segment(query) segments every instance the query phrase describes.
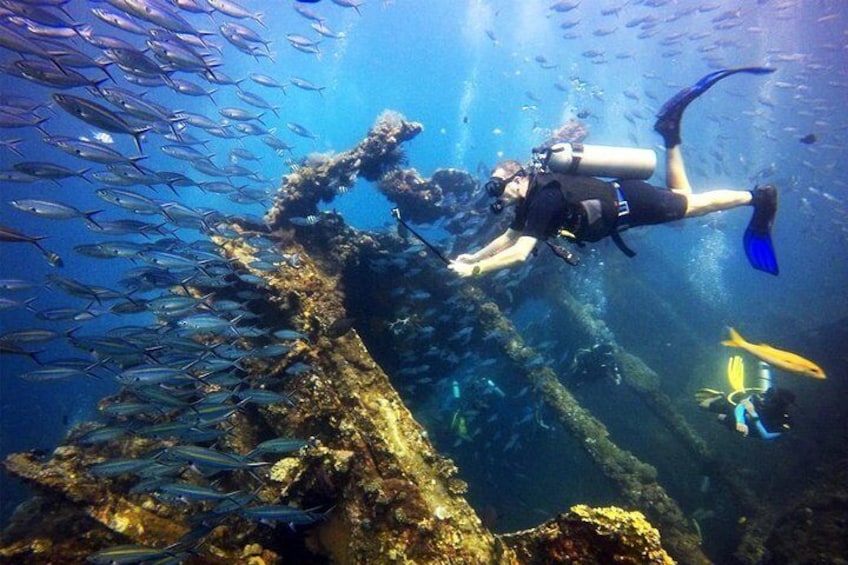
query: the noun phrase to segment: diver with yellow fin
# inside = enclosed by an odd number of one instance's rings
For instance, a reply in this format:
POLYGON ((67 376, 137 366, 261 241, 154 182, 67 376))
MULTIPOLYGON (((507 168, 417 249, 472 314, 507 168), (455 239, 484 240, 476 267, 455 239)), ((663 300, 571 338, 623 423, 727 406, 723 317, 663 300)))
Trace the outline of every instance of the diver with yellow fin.
POLYGON ((760 438, 767 440, 778 438, 791 427, 790 405, 794 404, 795 396, 791 391, 773 386, 770 365, 758 360, 757 382, 755 387, 745 387, 745 368, 743 358, 737 354, 729 358, 727 368, 728 382, 732 391, 728 393, 708 388, 699 389, 695 394, 695 399, 701 407, 718 413, 718 419, 747 437, 751 428, 756 429, 760 438))

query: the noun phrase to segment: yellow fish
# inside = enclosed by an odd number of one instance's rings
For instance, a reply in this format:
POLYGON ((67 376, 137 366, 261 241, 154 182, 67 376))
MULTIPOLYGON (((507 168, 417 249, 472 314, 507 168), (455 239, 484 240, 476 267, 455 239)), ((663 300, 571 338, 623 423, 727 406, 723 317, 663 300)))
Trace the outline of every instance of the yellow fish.
POLYGON ((778 349, 766 344, 753 344, 746 341, 734 328, 729 328, 731 338, 721 342, 725 346, 741 348, 752 355, 773 366, 784 370, 818 379, 826 379, 824 371, 816 364, 794 353, 778 349))

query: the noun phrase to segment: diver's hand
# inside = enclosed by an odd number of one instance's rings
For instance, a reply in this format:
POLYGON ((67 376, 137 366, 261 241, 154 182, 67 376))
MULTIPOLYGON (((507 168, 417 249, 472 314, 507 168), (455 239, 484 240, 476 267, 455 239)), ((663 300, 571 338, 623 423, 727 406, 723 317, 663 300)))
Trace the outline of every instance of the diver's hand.
POLYGON ((465 253, 467 254, 462 254, 458 255, 454 261, 456 262, 469 264, 474 262, 474 256, 471 254, 469 254, 465 253))
POLYGON ((737 423, 736 426, 736 430, 742 434, 743 436, 747 437, 749 432, 749 429, 747 425, 742 423, 737 423))
POLYGON ((461 277, 465 278, 470 277, 474 275, 474 268, 478 266, 475 262, 474 264, 469 263, 461 262, 457 259, 449 263, 448 268, 453 271, 461 277))

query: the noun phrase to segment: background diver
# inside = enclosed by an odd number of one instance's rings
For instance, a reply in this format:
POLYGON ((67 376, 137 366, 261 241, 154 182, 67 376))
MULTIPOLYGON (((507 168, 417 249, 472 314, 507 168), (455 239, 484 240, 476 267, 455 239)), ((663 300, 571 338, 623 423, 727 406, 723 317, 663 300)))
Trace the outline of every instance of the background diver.
POLYGON ((740 72, 758 74, 771 73, 773 69, 757 67, 718 70, 707 75, 694 85, 679 92, 660 109, 654 128, 663 138, 666 149, 666 180, 668 189, 653 186, 641 180, 622 180, 607 182, 591 177, 547 172, 531 173, 517 160, 505 160, 497 165, 485 187, 489 195, 498 200, 491 207, 497 214, 506 206, 517 205, 515 217, 509 228, 483 248, 473 253, 461 254, 448 264, 449 268, 462 277, 473 276, 511 266, 526 260, 539 242, 561 233, 578 242, 594 242, 609 236, 628 256, 633 254, 622 242, 618 232, 631 227, 663 223, 749 205, 755 209, 743 239, 747 257, 754 268, 777 275, 778 267, 771 241, 771 229, 777 209, 777 191, 772 185, 758 186, 752 191, 719 189, 701 193, 693 193, 685 170, 681 148, 680 126, 684 109, 719 80, 740 72))
POLYGON ((615 358, 615 348, 608 342, 602 341, 589 348, 580 349, 575 353, 574 358, 568 370, 568 378, 580 383, 608 377, 618 386, 621 382, 621 374, 615 358))
POLYGON ((759 367, 760 380, 757 388, 737 390, 730 394, 707 388, 699 389, 694 396, 700 407, 718 413, 718 419, 745 436, 749 435, 751 428, 756 429, 759 437, 766 440, 778 438, 791 427, 790 407, 795 403, 795 395, 790 390, 772 386, 770 369, 767 364, 760 362, 759 367))

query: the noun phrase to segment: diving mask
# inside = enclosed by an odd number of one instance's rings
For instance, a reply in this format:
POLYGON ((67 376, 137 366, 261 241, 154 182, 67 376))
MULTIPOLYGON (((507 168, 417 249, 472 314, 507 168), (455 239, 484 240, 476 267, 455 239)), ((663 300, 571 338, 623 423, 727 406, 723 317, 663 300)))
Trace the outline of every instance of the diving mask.
POLYGON ((506 187, 515 179, 525 174, 524 169, 520 169, 508 177, 504 178, 493 176, 483 185, 488 195, 497 199, 490 207, 491 211, 495 214, 499 214, 505 209, 505 202, 501 197, 505 191, 506 187))
POLYGON ((499 198, 504 193, 506 186, 516 178, 523 175, 526 172, 522 169, 520 169, 508 177, 504 178, 493 176, 483 185, 488 195, 494 198, 499 198))

